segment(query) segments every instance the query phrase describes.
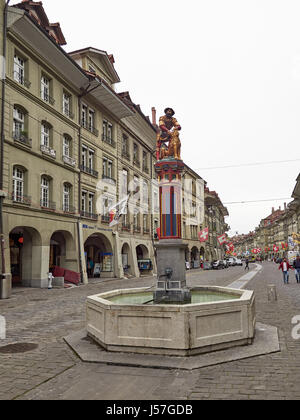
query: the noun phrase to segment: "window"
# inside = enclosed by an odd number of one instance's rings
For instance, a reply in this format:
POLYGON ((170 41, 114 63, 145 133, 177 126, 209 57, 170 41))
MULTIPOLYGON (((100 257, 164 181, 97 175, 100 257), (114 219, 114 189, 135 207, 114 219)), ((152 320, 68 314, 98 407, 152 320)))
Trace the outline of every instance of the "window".
POLYGON ((87 111, 88 109, 86 105, 82 105, 81 120, 81 124, 85 129, 87 126, 87 111))
POLYGON ((50 203, 49 201, 50 191, 50 182, 48 178, 44 177, 42 177, 41 182, 41 206, 44 207, 48 208, 50 203))
POLYGON ((143 228, 144 232, 147 232, 148 230, 148 218, 146 214, 144 214, 143 217, 143 228))
POLYGON ((14 109, 14 115, 13 113, 14 118, 13 122, 14 134, 15 137, 19 138, 24 134, 25 126, 25 113, 19 108, 15 106, 14 109))
POLYGON ((69 136, 65 135, 63 137, 63 156, 67 157, 71 157, 71 138, 69 136))
POLYGON ((82 191, 82 193, 81 208, 82 212, 86 212, 86 207, 87 209, 86 205, 87 197, 87 193, 86 191, 82 191))
POLYGON ((93 193, 89 193, 88 196, 88 211, 91 215, 93 212, 93 211, 94 205, 93 207, 94 199, 94 195, 93 193))
POLYGON ((133 181, 134 189, 134 190, 135 195, 138 191, 139 187, 139 178, 136 176, 135 175, 133 181))
POLYGON ((50 78, 49 80, 46 76, 42 76, 41 81, 41 97, 44 101, 49 103, 53 105, 54 103, 54 101, 52 97, 51 99, 50 92, 50 78))
POLYGON ((127 154, 128 148, 128 138, 127 136, 123 134, 122 141, 122 152, 123 154, 127 154))
POLYGON ((148 171, 148 163, 147 154, 144 150, 143 153, 143 169, 144 171, 148 171))
POLYGON ((122 175, 122 181, 121 188, 122 198, 123 198, 127 195, 128 191, 128 172, 127 170, 123 170, 122 175))
POLYGON ((46 147, 50 147, 50 127, 48 124, 44 123, 42 123, 41 126, 41 145, 46 147))
POLYGON ((138 163, 138 146, 135 142, 133 146, 133 158, 134 162, 138 163))
POLYGON ((93 110, 89 110, 89 129, 90 131, 94 131, 95 125, 95 112, 93 110))
POLYGON ((109 178, 112 179, 113 177, 113 170, 112 172, 113 163, 112 161, 106 158, 103 158, 103 177, 109 178))
POLYGON ((73 116, 71 112, 71 95, 70 95, 66 92, 64 92, 63 95, 63 113, 67 116, 71 118, 73 118, 73 116))
POLYGON ((14 167, 13 172, 13 201, 19 202, 23 202, 24 198, 24 171, 18 167, 14 167))
POLYGON ((148 185, 146 181, 143 181, 143 202, 144 204, 148 204, 148 185))
POLYGON ((68 184, 64 184, 63 189, 63 211, 68 212, 70 212, 70 204, 71 190, 71 186, 68 184))
POLYGON ((88 167, 91 169, 93 169, 94 163, 94 151, 89 149, 88 154, 88 167))
POLYGON ((88 151, 87 147, 83 146, 82 147, 82 165, 83 167, 87 167, 87 161, 88 161, 87 159, 88 151))
POLYGON ((25 64, 24 60, 16 55, 14 57, 14 80, 23 85, 24 85, 25 79, 25 64))
POLYGON ((107 142, 110 144, 114 143, 113 142, 113 125, 107 121, 105 120, 103 120, 103 141, 107 142))
POLYGON ((139 210, 137 209, 134 210, 133 219, 133 225, 135 230, 138 230, 140 226, 139 214, 139 210))

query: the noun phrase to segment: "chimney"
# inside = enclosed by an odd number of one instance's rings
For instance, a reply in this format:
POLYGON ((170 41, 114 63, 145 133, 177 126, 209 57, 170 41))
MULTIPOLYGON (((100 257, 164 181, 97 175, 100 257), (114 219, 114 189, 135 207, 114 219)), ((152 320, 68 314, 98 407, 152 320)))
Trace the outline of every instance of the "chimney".
POLYGON ((154 107, 152 107, 152 123, 155 127, 157 125, 156 122, 156 108, 154 107))
POLYGON ((287 205, 288 204, 284 203, 284 208, 285 212, 287 209, 287 205))
POLYGON ((274 213, 275 209, 276 208, 272 207, 272 215, 274 213))

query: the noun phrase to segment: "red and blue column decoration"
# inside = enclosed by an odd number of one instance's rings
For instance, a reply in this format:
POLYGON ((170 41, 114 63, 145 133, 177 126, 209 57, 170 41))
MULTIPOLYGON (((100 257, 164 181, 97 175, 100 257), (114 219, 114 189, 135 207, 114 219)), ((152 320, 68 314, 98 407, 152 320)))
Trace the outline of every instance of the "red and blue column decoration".
POLYGON ((159 186, 160 208, 160 239, 181 239, 182 237, 181 227, 182 201, 182 196, 181 175, 184 170, 184 162, 173 159, 169 161, 164 160, 156 163, 155 169, 158 176, 159 186))

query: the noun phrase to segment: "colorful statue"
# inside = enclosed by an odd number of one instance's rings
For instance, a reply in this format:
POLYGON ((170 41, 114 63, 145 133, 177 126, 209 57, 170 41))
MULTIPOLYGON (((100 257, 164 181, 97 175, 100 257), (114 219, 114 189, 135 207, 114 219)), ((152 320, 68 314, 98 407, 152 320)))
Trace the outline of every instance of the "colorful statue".
POLYGON ((175 117, 174 119, 175 111, 171 108, 166 108, 164 112, 165 112, 165 116, 162 116, 159 121, 160 132, 158 133, 157 140, 157 160, 163 159, 167 157, 172 157, 181 160, 180 154, 181 150, 181 143, 179 137, 179 131, 182 129, 175 117))

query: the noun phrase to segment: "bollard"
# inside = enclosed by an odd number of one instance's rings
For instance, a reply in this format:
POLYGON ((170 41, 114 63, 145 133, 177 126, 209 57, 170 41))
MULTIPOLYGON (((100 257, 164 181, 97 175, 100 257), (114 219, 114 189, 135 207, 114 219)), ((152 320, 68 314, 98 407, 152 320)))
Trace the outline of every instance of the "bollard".
POLYGON ((268 285, 268 300, 269 302, 273 302, 277 301, 277 293, 276 286, 274 285, 268 285))
POLYGON ((52 285, 53 275, 50 271, 48 274, 48 288, 50 291, 53 287, 52 285))

